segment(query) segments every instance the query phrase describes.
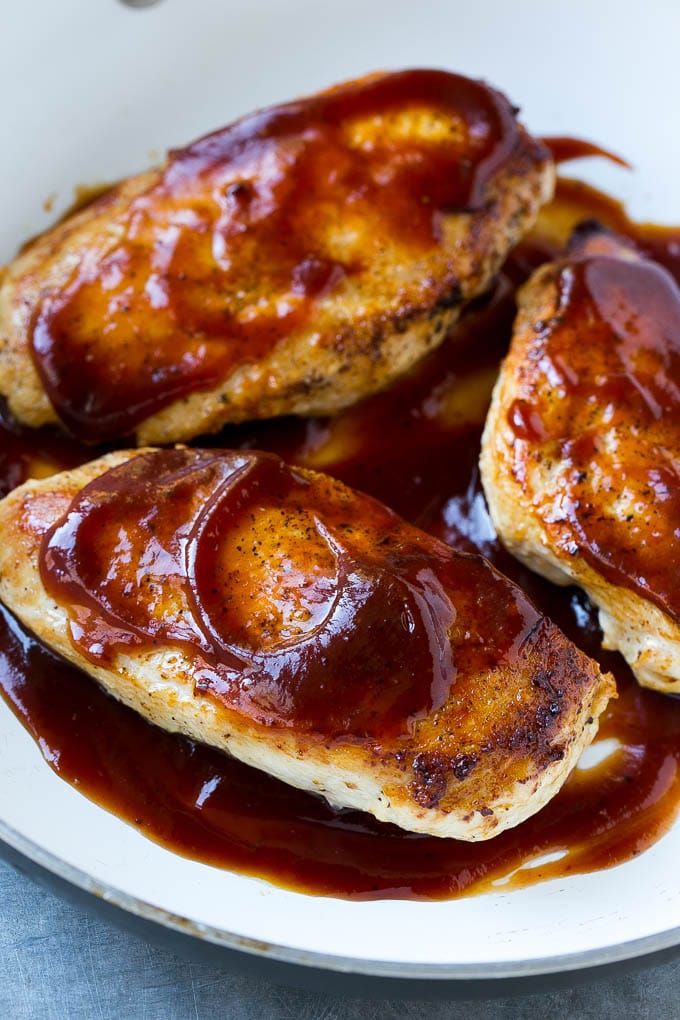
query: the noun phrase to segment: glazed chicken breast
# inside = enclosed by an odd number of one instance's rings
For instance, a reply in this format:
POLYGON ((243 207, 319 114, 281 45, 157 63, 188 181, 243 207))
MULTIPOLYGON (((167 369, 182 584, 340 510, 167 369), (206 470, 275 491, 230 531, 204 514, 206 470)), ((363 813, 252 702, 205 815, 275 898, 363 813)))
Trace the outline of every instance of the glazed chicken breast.
POLYGON ((552 195, 553 169, 548 150, 524 131, 507 99, 485 84, 446 72, 421 70, 373 76, 249 116, 170 155, 162 168, 129 178, 33 242, 5 271, 0 290, 0 388, 17 420, 32 427, 58 422, 86 442, 133 436, 141 443, 168 443, 217 430, 226 423, 289 414, 331 414, 390 383, 442 340, 464 302, 487 289, 505 256, 534 221, 539 206, 552 195))
POLYGON ((481 465, 484 487, 493 521, 503 542, 522 561, 556 583, 581 585, 598 609, 605 647, 621 651, 642 685, 675 694, 680 687, 680 289, 666 269, 635 252, 629 243, 591 224, 578 231, 565 258, 541 267, 523 288, 510 351, 497 383, 483 438, 481 465))
POLYGON ((271 454, 178 448, 113 453, 77 469, 21 486, 0 503, 0 598, 43 643, 93 676, 106 690, 157 725, 215 746, 297 787, 320 793, 335 805, 360 809, 410 830, 466 840, 485 840, 533 814, 556 793, 597 730, 598 718, 614 690, 612 681, 529 602, 525 594, 481 557, 459 553, 408 524, 378 502, 320 474, 288 466, 271 454))

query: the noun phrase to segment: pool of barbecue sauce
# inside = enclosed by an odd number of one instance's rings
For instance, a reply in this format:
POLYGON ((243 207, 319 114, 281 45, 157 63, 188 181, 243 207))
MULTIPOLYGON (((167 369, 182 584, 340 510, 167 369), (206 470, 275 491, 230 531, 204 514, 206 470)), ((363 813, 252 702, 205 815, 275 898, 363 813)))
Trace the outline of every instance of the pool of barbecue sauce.
MULTIPOLYGON (((534 233, 510 259, 492 297, 471 308, 456 334, 399 385, 335 419, 266 423, 230 429, 210 441, 223 446, 273 449, 288 459, 327 471, 372 494, 435 535, 465 549, 478 549, 522 585, 574 641, 616 675, 620 694, 603 716, 599 740, 617 741, 618 748, 597 766, 576 769, 558 796, 534 818, 486 843, 470 844, 407 833, 358 812, 332 810, 322 799, 297 791, 212 750, 155 728, 101 692, 91 680, 46 652, 3 611, 0 638, 0 690, 57 773, 87 796, 175 852, 307 892, 363 899, 392 897, 426 899, 517 888, 545 879, 597 870, 628 860, 653 843, 670 826, 680 804, 680 705, 668 698, 638 688, 620 657, 601 652, 596 618, 579 592, 555 588, 531 575, 500 549, 487 516, 476 469, 480 430, 498 362, 507 346, 514 308, 513 288, 563 241, 571 225, 592 216, 626 235, 680 276, 680 231, 632 224, 617 202, 579 182, 560 180, 557 196, 534 233)), ((41 474, 88 459, 93 453, 47 432, 27 433, 6 420, 2 426, 1 481, 7 491, 28 474, 41 474)), ((552 140, 557 158, 584 154, 569 140, 552 140)))

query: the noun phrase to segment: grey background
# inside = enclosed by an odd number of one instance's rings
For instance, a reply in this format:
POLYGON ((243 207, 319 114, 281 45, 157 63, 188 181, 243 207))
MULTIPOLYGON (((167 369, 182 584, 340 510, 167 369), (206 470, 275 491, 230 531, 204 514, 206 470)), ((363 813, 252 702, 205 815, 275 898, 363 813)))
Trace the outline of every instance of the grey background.
POLYGON ((235 976, 214 967, 186 961, 119 930, 62 901, 0 862, 0 1018, 54 1020, 81 1018, 104 1020, 172 1020, 227 1017, 236 1020, 383 1020, 483 1020, 501 1018, 528 1020, 587 1018, 626 1020, 632 1017, 653 1020, 680 1018, 680 961, 558 992, 492 1000, 416 1002, 358 1000, 280 987, 261 981, 235 976))

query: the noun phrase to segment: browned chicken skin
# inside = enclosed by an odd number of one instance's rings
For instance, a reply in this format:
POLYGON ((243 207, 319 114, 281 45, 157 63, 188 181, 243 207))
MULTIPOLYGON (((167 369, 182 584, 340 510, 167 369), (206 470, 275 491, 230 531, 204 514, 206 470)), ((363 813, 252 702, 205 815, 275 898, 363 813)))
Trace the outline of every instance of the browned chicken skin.
POLYGON ((285 414, 330 414, 385 386, 441 341, 463 303, 486 289, 508 251, 531 225, 540 205, 552 192, 553 170, 548 151, 523 130, 506 99, 482 83, 439 71, 413 71, 372 77, 248 117, 169 156, 163 168, 129 178, 82 211, 36 240, 6 271, 0 291, 0 389, 19 421, 32 426, 60 421, 82 439, 96 441, 134 434, 141 443, 169 442, 216 430, 226 423, 285 414))
POLYGON ((482 475, 492 517, 503 542, 524 562, 557 583, 581 585, 599 609, 606 647, 620 649, 642 684, 666 692, 680 692, 680 289, 666 269, 636 253, 630 244, 592 225, 576 234, 566 258, 540 268, 523 289, 511 348, 497 384, 483 439, 482 475))
POLYGON ((380 503, 320 474, 287 466, 271 454, 179 449, 111 454, 78 469, 18 488, 0 504, 0 598, 44 643, 91 674, 105 689, 158 725, 217 746, 295 786, 323 793, 333 804, 361 809, 411 830, 470 840, 486 839, 534 814, 559 788, 596 731, 599 717, 613 691, 613 682, 533 607, 524 594, 480 557, 461 554, 404 522, 380 503))

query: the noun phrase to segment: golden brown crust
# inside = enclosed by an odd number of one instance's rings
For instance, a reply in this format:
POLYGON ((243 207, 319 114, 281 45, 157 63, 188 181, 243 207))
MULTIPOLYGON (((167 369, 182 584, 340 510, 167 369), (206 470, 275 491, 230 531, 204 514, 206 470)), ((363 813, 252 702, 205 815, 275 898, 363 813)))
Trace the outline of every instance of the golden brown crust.
MULTIPOLYGON (((46 594, 37 562, 43 535, 60 518, 83 485, 136 454, 130 451, 112 454, 81 468, 38 482, 28 482, 0 503, 0 524, 5 538, 0 553, 0 598, 43 642, 95 677, 106 690, 156 724, 214 745, 296 786, 322 793, 334 804, 361 809, 408 829, 467 840, 488 839, 533 814, 556 793, 597 731, 598 718, 614 690, 613 681, 566 639, 554 625, 533 610, 535 621, 511 656, 494 653, 498 624, 487 610, 477 619, 457 619, 451 641, 480 643, 487 666, 457 676, 444 704, 416 723, 411 735, 378 739, 346 739, 287 726, 264 726, 214 698, 202 697, 195 689, 191 658, 175 647, 118 654, 109 667, 87 660, 69 638, 67 612, 46 594)), ((513 590, 491 567, 472 557, 474 569, 488 570, 490 581, 513 590)), ((439 544, 406 525, 402 526, 427 547, 439 544)), ((333 488, 339 484, 307 471, 306 476, 333 488)), ((528 604, 516 589, 517 606, 528 604)))

